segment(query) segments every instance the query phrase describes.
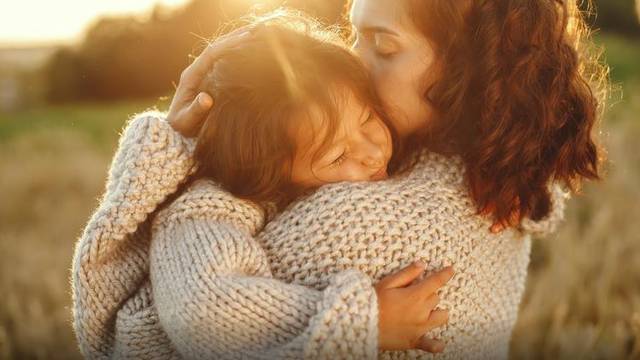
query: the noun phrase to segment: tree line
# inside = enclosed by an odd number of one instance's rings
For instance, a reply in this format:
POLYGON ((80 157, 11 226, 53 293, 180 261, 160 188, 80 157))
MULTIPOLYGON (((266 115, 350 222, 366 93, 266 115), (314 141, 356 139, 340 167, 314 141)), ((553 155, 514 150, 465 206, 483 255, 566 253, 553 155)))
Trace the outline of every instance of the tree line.
MULTIPOLYGON (((193 0, 181 8, 170 9, 157 5, 144 20, 137 17, 105 17, 98 20, 88 29, 81 44, 71 47, 62 48, 53 55, 44 70, 48 101, 59 102, 90 100, 110 100, 152 97, 170 93, 181 72, 190 62, 189 54, 198 54, 205 45, 205 39, 211 39, 222 26, 250 11, 248 2, 232 0, 193 0)), ((590 24, 607 31, 614 31, 631 36, 640 36, 640 27, 636 18, 633 0, 598 0, 595 4, 598 15, 590 17, 590 24)), ((329 23, 342 22, 346 0, 323 0, 319 1, 289 0, 286 5, 301 9, 329 23)), ((587 1, 582 1, 583 9, 587 10, 587 1)))

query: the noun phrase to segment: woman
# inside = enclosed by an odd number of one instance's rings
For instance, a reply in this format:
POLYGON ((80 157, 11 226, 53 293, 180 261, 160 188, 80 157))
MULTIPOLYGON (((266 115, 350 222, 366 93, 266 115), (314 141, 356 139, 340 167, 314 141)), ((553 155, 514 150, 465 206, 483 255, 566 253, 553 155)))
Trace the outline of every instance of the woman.
MULTIPOLYGON (((418 160, 408 176, 384 182, 330 185, 288 208, 255 236, 259 244, 269 244, 258 263, 270 265, 270 273, 279 280, 318 289, 331 285, 332 292, 322 306, 345 305, 335 299, 350 299, 348 322, 321 318, 308 309, 296 313, 295 321, 325 328, 322 337, 302 333, 305 343, 287 343, 305 355, 345 357, 426 358, 432 356, 418 349, 434 351, 446 344, 442 358, 505 358, 525 283, 531 243, 529 234, 550 232, 562 217, 564 192, 550 183, 554 180, 575 186, 583 178, 597 178, 599 157, 590 133, 597 118, 599 103, 580 70, 586 60, 574 49, 574 41, 581 40, 582 21, 574 17, 575 3, 546 0, 528 2, 467 0, 410 1, 355 0, 350 15, 357 32, 355 47, 368 65, 397 130, 413 148, 418 160), (431 271, 453 263, 458 275, 440 292, 441 304, 449 310, 449 323, 426 334, 435 340, 411 339, 410 350, 377 352, 378 316, 372 295, 375 287, 365 279, 379 280, 405 264, 422 259, 431 271), (292 249, 287 246, 302 238, 312 249, 292 249), (292 254, 280 263, 271 262, 288 251, 292 254), (330 261, 335 256, 350 259, 345 262, 330 261), (311 259, 298 255, 316 251, 311 259), (321 254, 327 261, 311 261, 321 254)), ((103 224, 103 228, 122 227, 134 238, 144 239, 148 228, 136 226, 187 173, 191 134, 196 134, 201 120, 214 101, 202 93, 193 101, 202 76, 225 46, 233 46, 233 38, 207 49, 184 73, 168 114, 169 123, 188 138, 178 136, 162 123, 140 122, 151 129, 152 138, 183 147, 172 147, 162 160, 168 176, 148 182, 131 182, 125 169, 114 169, 109 187, 132 183, 124 196, 141 197, 136 191, 149 195, 122 224, 103 224)), ((153 308, 151 289, 141 270, 138 283, 114 296, 105 290, 87 298, 101 306, 114 302, 121 310, 118 316, 97 321, 96 332, 105 332, 104 323, 138 322, 136 334, 154 338, 166 356, 174 356, 172 344, 191 341, 193 337, 165 336, 153 308)), ((90 271, 111 277, 111 268, 98 266, 105 253, 110 253, 109 264, 118 262, 118 246, 138 248, 144 270, 148 243, 100 242, 80 243, 74 273, 78 284, 90 271)), ((117 340, 121 333, 106 333, 108 340, 85 353, 136 353, 117 340)), ((200 323, 199 346, 206 348, 209 333, 205 319, 200 323)), ((100 233, 100 211, 86 231, 100 233)), ((270 303, 281 305, 277 296, 266 295, 270 303)), ((79 285, 74 296, 81 298, 86 289, 79 285)), ((79 336, 91 337, 92 331, 81 329, 79 336)), ((377 302, 391 301, 378 295, 377 302)), ((149 354, 148 347, 136 354, 149 354)), ((143 158, 151 164, 159 160, 143 158)), ((180 271, 191 271, 187 264, 180 271)))

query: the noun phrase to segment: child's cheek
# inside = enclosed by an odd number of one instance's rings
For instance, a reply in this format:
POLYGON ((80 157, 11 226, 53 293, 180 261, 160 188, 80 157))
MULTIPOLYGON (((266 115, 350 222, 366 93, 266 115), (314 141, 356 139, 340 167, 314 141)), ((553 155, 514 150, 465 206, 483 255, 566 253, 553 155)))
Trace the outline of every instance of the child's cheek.
POLYGON ((350 160, 349 164, 345 164, 343 175, 346 181, 363 181, 369 179, 369 174, 365 171, 363 166, 354 160, 350 160))

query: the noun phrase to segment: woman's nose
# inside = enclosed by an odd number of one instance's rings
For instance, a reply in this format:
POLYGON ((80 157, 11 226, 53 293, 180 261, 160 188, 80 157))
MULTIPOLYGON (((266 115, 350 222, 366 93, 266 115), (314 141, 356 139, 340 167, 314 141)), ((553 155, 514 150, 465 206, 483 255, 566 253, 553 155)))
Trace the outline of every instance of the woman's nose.
POLYGON ((360 59, 361 59, 363 64, 367 71, 371 72, 372 69, 371 64, 371 56, 370 54, 365 47, 361 44, 359 40, 353 44, 352 47, 352 52, 353 50, 360 59))

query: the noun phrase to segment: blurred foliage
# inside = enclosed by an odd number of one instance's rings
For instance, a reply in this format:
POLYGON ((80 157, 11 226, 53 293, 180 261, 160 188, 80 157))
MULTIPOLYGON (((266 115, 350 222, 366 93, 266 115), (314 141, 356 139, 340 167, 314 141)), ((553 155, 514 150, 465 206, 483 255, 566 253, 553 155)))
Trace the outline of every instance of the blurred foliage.
POLYGON ((640 72, 638 68, 640 65, 640 38, 626 38, 613 35, 610 33, 600 33, 595 36, 596 42, 600 44, 606 44, 605 54, 604 59, 611 69, 611 79, 616 82, 640 80, 640 72))
POLYGON ((640 36, 640 24, 638 18, 640 15, 636 10, 636 5, 633 0, 580 0, 582 9, 590 12, 591 14, 589 23, 594 27, 602 29, 611 32, 615 32, 632 36, 640 36))
MULTIPOLYGON (((83 41, 78 47, 60 49, 46 66, 45 73, 49 86, 48 99, 54 102, 85 100, 103 100, 136 98, 154 96, 171 91, 181 72, 190 63, 189 54, 197 55, 209 39, 213 38, 220 28, 250 11, 256 12, 267 11, 282 1, 275 1, 269 6, 250 8, 249 1, 203 0, 194 0, 181 8, 170 10, 160 5, 156 6, 146 20, 135 17, 110 17, 99 19, 87 32, 83 41)), ((329 23, 337 21, 344 7, 344 0, 324 0, 320 2, 310 2, 306 0, 290 0, 287 5, 304 10, 329 23)))
POLYGON ((61 129, 67 131, 84 134, 89 142, 97 148, 109 152, 115 145, 114 138, 118 136, 121 127, 128 114, 133 114, 152 107, 166 109, 170 100, 166 98, 141 99, 136 101, 122 101, 105 103, 99 102, 88 102, 72 104, 64 104, 53 106, 34 106, 17 112, 5 113, 0 112, 0 143, 9 142, 14 138, 37 132, 44 132, 61 129))
MULTIPOLYGON (((213 38, 220 28, 238 18, 251 9, 248 1, 208 0, 193 0, 183 7, 171 10, 159 5, 144 19, 137 17, 109 17, 100 19, 88 30, 82 43, 78 47, 60 49, 51 59, 44 71, 48 91, 47 100, 54 102, 143 98, 170 93, 178 80, 180 73, 190 62, 189 54, 197 55, 206 44, 205 40, 213 38)), ((590 21, 597 28, 632 35, 640 35, 640 27, 635 16, 634 0, 595 0, 594 4, 598 15, 592 16, 590 21)), ((286 5, 304 10, 328 23, 339 22, 344 11, 346 0, 311 1, 307 0, 288 0, 286 5)), ((261 9, 253 7, 255 12, 265 11, 286 2, 282 0, 276 0, 261 9)), ((587 0, 582 0, 582 8, 586 10, 591 2, 587 0)))

